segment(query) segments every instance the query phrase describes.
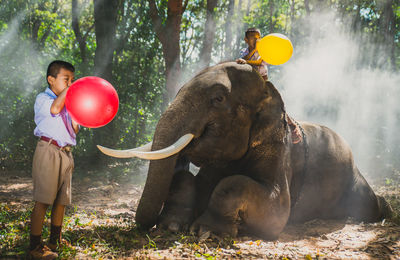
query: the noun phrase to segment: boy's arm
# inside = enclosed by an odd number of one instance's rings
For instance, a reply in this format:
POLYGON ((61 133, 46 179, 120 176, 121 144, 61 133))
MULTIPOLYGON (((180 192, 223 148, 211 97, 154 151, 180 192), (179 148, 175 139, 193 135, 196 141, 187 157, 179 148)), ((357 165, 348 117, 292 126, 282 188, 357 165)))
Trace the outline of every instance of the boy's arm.
POLYGON ((74 130, 75 134, 77 134, 79 132, 80 128, 79 124, 73 120, 71 120, 72 122, 72 126, 74 130))
POLYGON ((66 94, 68 89, 69 88, 65 88, 58 96, 53 102, 50 109, 51 114, 55 115, 60 113, 64 107, 66 94))
POLYGON ((246 60, 247 64, 259 66, 262 64, 263 60, 261 59, 257 60, 246 60))
POLYGON ((247 64, 252 65, 259 66, 261 65, 263 61, 261 60, 247 60, 240 58, 236 60, 237 63, 242 64, 247 64))
POLYGON ((235 61, 239 64, 246 64, 246 60, 245 60, 241 58, 240 58, 235 61))

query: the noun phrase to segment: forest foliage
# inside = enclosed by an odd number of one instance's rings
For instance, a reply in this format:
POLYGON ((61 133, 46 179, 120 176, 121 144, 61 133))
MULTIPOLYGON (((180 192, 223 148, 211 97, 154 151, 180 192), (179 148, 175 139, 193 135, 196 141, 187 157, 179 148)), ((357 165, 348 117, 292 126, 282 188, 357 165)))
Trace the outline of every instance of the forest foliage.
POLYGON ((98 152, 95 145, 100 144, 112 147, 131 148, 150 141, 158 118, 183 82, 206 66, 237 58, 240 49, 244 47, 243 33, 247 27, 258 27, 264 33, 279 32, 289 36, 295 46, 305 40, 309 29, 301 22, 312 14, 326 10, 333 11, 338 15, 337 22, 350 24, 351 32, 377 44, 380 48, 374 50, 380 59, 363 60, 363 66, 376 67, 397 71, 400 66, 400 2, 393 0, 332 0, 328 1, 316 0, 138 0, 2 0, 0 6, 0 160, 2 170, 29 167, 37 140, 34 136, 33 106, 36 95, 46 88, 45 74, 47 66, 53 59, 63 59, 76 65, 76 78, 92 75, 100 76, 111 82, 119 94, 120 106, 116 118, 107 126, 96 129, 81 128, 74 154, 77 165, 86 166, 90 165, 105 166, 110 160, 98 152))

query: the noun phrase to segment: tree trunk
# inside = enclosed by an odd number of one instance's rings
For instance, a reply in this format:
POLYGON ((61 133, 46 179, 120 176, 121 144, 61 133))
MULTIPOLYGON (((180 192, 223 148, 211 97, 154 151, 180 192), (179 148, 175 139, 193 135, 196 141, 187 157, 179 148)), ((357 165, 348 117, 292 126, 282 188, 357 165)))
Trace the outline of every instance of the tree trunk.
POLYGON ((183 6, 182 0, 168 0, 167 18, 164 26, 162 23, 162 19, 159 14, 156 4, 154 0, 149 0, 150 8, 150 15, 153 22, 153 27, 162 45, 163 53, 165 64, 166 90, 163 96, 163 107, 167 106, 169 101, 173 99, 177 89, 181 73, 180 52, 180 30, 182 15, 187 5, 187 0, 183 6))
MULTIPOLYGON (((246 17, 249 17, 251 4, 252 2, 252 0, 248 0, 247 3, 246 13, 246 17)), ((247 28, 252 27, 247 21, 245 24, 244 22, 244 27, 245 27, 243 31, 243 34, 246 29, 247 31, 247 28)))
POLYGON ((236 16, 239 21, 240 18, 240 21, 238 25, 236 27, 238 33, 236 39, 236 52, 239 53, 239 51, 241 48, 244 36, 244 30, 243 32, 244 27, 243 22, 242 24, 243 18, 241 14, 242 10, 242 0, 239 0, 238 7, 236 11, 236 16))
POLYGON ((275 11, 275 7, 274 2, 275 1, 271 0, 269 2, 269 14, 270 18, 269 27, 270 33, 274 32, 275 22, 273 20, 274 13, 275 11))
POLYGON ((82 74, 85 75, 88 73, 88 63, 87 58, 86 41, 88 34, 92 29, 94 25, 90 28, 88 30, 85 34, 86 35, 82 35, 81 29, 79 23, 79 10, 78 1, 76 0, 72 0, 72 6, 71 10, 72 16, 72 26, 74 33, 79 45, 79 48, 82 62, 81 67, 82 74))
MULTIPOLYGON (((41 17, 39 16, 34 12, 30 14, 31 25, 30 32, 31 41, 37 50, 39 50, 43 49, 46 40, 49 35, 52 28, 51 26, 47 26, 44 28, 46 28, 40 39, 39 38, 39 32, 40 28, 42 25, 43 21, 41 17)), ((49 12, 53 13, 57 13, 58 5, 58 0, 54 0, 53 3, 53 9, 49 12)), ((46 9, 46 3, 44 2, 39 2, 39 4, 37 10, 41 11, 45 11, 46 9)))
POLYGON ((304 5, 307 16, 310 16, 311 10, 310 12, 309 0, 304 0, 304 5))
POLYGON ((352 31, 356 33, 358 33, 361 29, 361 16, 360 18, 361 5, 360 1, 357 1, 357 7, 352 23, 352 31))
POLYGON ((325 0, 316 0, 315 5, 315 11, 318 12, 323 12, 327 10, 331 4, 330 0, 329 2, 325 0))
POLYGON ((138 25, 137 21, 139 16, 141 12, 140 13, 142 7, 140 6, 144 5, 145 0, 139 0, 141 1, 137 1, 139 6, 139 10, 135 10, 135 15, 133 15, 133 10, 137 8, 132 8, 133 4, 133 1, 129 1, 127 4, 122 6, 121 15, 120 13, 121 19, 117 19, 121 21, 122 28, 120 31, 120 36, 117 40, 116 48, 115 53, 116 56, 120 55, 123 50, 124 50, 127 43, 128 43, 128 39, 132 30, 134 30, 138 25))
POLYGON ((232 47, 233 47, 232 43, 233 39, 232 30, 234 11, 235 11, 234 8, 235 1, 233 0, 229 0, 228 7, 228 12, 225 25, 225 31, 226 35, 225 40, 225 59, 230 60, 233 58, 233 59, 237 56, 232 53, 232 47))
POLYGON ((209 66, 211 59, 211 53, 215 36, 215 31, 216 23, 215 12, 214 10, 218 3, 218 0, 207 0, 207 13, 205 26, 204 33, 203 45, 200 54, 200 68, 209 66))
POLYGON ((291 0, 289 1, 290 3, 290 20, 291 26, 292 28, 295 23, 295 0, 291 0))
POLYGON ((384 48, 384 55, 388 55, 390 62, 390 66, 389 64, 390 69, 395 70, 396 68, 395 45, 396 22, 394 13, 393 8, 393 4, 394 4, 393 0, 386 0, 384 4, 381 21, 382 23, 382 28, 381 28, 383 35, 384 42, 383 43, 386 48, 384 48))
MULTIPOLYGON (((30 15, 31 23, 30 33, 32 44, 33 42, 36 46, 37 48, 38 40, 38 34, 40 27, 42 23, 42 20, 37 17, 35 13, 31 13, 30 15)), ((46 10, 43 2, 41 3, 39 3, 37 10, 42 11, 46 10)))
POLYGON ((112 83, 112 67, 113 55, 115 48, 115 42, 114 42, 116 30, 117 20, 117 16, 119 1, 111 0, 94 0, 94 16, 96 39, 96 48, 94 62, 95 75, 103 78, 112 83))
MULTIPOLYGON (((39 48, 42 49, 44 48, 45 42, 49 35, 52 28, 51 26, 45 26, 47 27, 41 38, 39 42, 39 48)), ((57 12, 59 5, 58 0, 54 0, 53 2, 53 6, 52 13, 57 13, 57 12)))
MULTIPOLYGON (((94 74, 108 81, 113 85, 112 70, 113 56, 115 48, 116 48, 114 39, 115 39, 117 23, 117 14, 120 1, 110 0, 94 0, 94 17, 96 40, 96 48, 94 62, 94 74)), ((93 133, 93 144, 101 144, 106 146, 110 146, 114 145, 114 140, 115 122, 114 120, 105 126, 94 130, 93 133)), ((109 159, 103 155, 96 149, 95 151, 90 151, 92 155, 91 160, 100 166, 106 165, 109 159)))

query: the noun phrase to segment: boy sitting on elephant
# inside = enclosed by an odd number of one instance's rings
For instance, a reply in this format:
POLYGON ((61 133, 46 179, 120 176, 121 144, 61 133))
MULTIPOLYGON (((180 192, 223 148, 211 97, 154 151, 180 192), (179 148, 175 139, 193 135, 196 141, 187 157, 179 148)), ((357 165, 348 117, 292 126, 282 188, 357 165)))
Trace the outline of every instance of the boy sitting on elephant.
MULTIPOLYGON (((245 37, 244 39, 248 47, 244 48, 240 51, 240 57, 235 61, 239 64, 248 64, 255 68, 259 73, 265 81, 268 81, 268 70, 267 63, 262 59, 257 50, 256 43, 261 38, 261 34, 259 29, 255 28, 248 28, 245 33, 245 37)), ((291 130, 292 136, 292 142, 295 144, 302 142, 302 134, 299 125, 293 121, 293 119, 289 116, 287 116, 287 120, 291 130)))

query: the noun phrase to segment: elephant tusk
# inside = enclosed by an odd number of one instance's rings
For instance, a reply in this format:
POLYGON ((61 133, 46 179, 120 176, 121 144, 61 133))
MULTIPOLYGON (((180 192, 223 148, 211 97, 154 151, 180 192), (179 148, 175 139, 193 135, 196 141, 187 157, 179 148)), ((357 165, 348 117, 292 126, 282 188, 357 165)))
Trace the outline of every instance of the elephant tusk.
POLYGON ((98 149, 104 153, 105 154, 113 157, 122 158, 126 158, 135 157, 133 156, 127 155, 138 151, 147 152, 151 151, 152 142, 150 142, 144 145, 133 149, 125 150, 116 150, 97 145, 98 149))
POLYGON ((163 159, 175 154, 179 152, 190 143, 190 141, 194 138, 194 134, 186 134, 178 139, 175 143, 170 146, 160 150, 154 151, 150 151, 151 143, 149 143, 141 147, 128 150, 116 150, 97 145, 98 149, 105 154, 113 157, 122 158, 126 158, 137 157, 143 159, 154 160, 163 159))

